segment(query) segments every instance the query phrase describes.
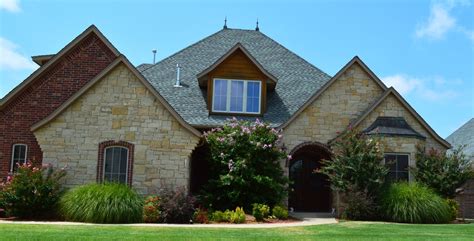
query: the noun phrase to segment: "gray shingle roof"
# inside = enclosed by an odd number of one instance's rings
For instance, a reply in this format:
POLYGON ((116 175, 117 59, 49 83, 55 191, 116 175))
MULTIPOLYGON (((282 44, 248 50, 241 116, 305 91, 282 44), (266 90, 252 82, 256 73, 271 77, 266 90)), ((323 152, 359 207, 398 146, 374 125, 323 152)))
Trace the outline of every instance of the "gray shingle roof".
MULTIPOLYGON (((277 127, 287 120, 322 86, 330 79, 328 75, 259 31, 234 29, 223 29, 184 49, 152 66, 148 65, 141 65, 137 68, 143 75, 182 117, 185 121, 194 126, 219 126, 230 116, 210 115, 206 104, 207 90, 199 88, 197 75, 213 64, 222 56, 238 43, 242 44, 262 67, 271 74, 276 77, 278 81, 275 91, 267 93, 267 110, 262 119, 277 127), (180 73, 182 88, 173 87, 176 79, 176 64, 180 65, 181 69, 180 73)), ((256 119, 247 117, 242 119, 256 119)))
POLYGON ((399 136, 403 136, 414 137, 422 139, 426 139, 426 137, 422 135, 413 129, 406 121, 403 117, 377 117, 377 119, 366 129, 362 132, 372 135, 378 135, 399 136))
POLYGON ((462 145, 466 145, 466 146, 463 151, 466 155, 472 157, 470 158, 474 160, 474 118, 471 118, 470 120, 446 138, 447 141, 452 144, 453 147, 457 147, 462 145))

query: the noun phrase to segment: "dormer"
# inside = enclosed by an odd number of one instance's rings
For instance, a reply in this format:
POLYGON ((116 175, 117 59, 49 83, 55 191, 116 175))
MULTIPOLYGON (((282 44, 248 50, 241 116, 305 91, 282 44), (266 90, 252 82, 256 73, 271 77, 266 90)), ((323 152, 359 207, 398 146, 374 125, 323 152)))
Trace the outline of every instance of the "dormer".
POLYGON ((238 43, 212 65, 197 76, 201 88, 207 88, 207 105, 210 114, 248 115, 253 115, 258 116, 264 114, 266 109, 267 92, 274 90, 277 82, 276 78, 263 68, 261 64, 244 48, 242 44, 238 43))

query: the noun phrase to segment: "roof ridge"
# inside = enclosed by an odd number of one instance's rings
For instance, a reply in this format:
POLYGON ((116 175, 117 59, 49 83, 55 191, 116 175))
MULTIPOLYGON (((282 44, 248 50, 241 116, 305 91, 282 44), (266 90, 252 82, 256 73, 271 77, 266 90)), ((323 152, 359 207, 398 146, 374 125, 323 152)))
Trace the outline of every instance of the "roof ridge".
POLYGON ((470 119, 463 124, 458 128, 452 132, 449 136, 446 137, 446 139, 449 139, 451 136, 467 127, 470 123, 471 124, 472 121, 474 125, 474 117, 470 119))
POLYGON ((181 53, 186 50, 191 48, 208 39, 216 35, 221 32, 226 30, 227 29, 222 29, 218 31, 192 44, 176 52, 161 60, 154 64, 150 64, 152 65, 148 67, 141 71, 142 73, 148 70, 153 68, 159 64, 181 53))
MULTIPOLYGON (((310 65, 313 68, 326 75, 330 80, 332 77, 332 76, 328 74, 324 71, 323 71, 317 67, 313 64, 303 58, 294 52, 284 46, 267 35, 260 31, 256 31, 257 32, 269 39, 287 51, 294 55, 299 59, 310 65)), ((256 30, 252 30, 254 31, 256 30)))

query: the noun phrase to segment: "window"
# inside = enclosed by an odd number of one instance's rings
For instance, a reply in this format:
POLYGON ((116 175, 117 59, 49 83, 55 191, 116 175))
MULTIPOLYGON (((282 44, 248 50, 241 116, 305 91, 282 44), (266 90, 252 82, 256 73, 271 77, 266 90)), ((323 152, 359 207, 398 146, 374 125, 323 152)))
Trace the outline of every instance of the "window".
POLYGON ((389 179, 393 181, 408 181, 409 179, 409 173, 408 169, 409 163, 409 155, 407 154, 385 154, 385 163, 389 168, 389 179))
POLYGON ((104 152, 104 173, 103 180, 105 181, 112 182, 127 183, 128 159, 128 149, 124 147, 116 146, 113 146, 105 148, 104 152))
POLYGON ((110 140, 99 143, 99 148, 97 167, 97 182, 101 183, 105 181, 110 182, 117 182, 126 184, 130 186, 132 185, 133 168, 134 158, 134 144, 124 141, 120 141, 110 140))
POLYGON ((261 96, 261 81, 240 80, 214 79, 214 87, 212 109, 213 112, 243 113, 260 114, 261 96))
POLYGON ((27 145, 25 144, 14 144, 12 150, 12 156, 11 161, 10 172, 15 172, 18 166, 19 165, 23 164, 26 162, 27 154, 27 145))

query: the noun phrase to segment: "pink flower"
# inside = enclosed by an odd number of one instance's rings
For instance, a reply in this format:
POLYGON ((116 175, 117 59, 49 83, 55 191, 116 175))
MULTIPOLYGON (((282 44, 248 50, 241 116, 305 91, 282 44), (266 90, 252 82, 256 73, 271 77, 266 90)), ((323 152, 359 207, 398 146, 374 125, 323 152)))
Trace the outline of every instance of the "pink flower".
POLYGON ((287 155, 287 159, 290 160, 292 159, 292 156, 291 155, 287 155))

